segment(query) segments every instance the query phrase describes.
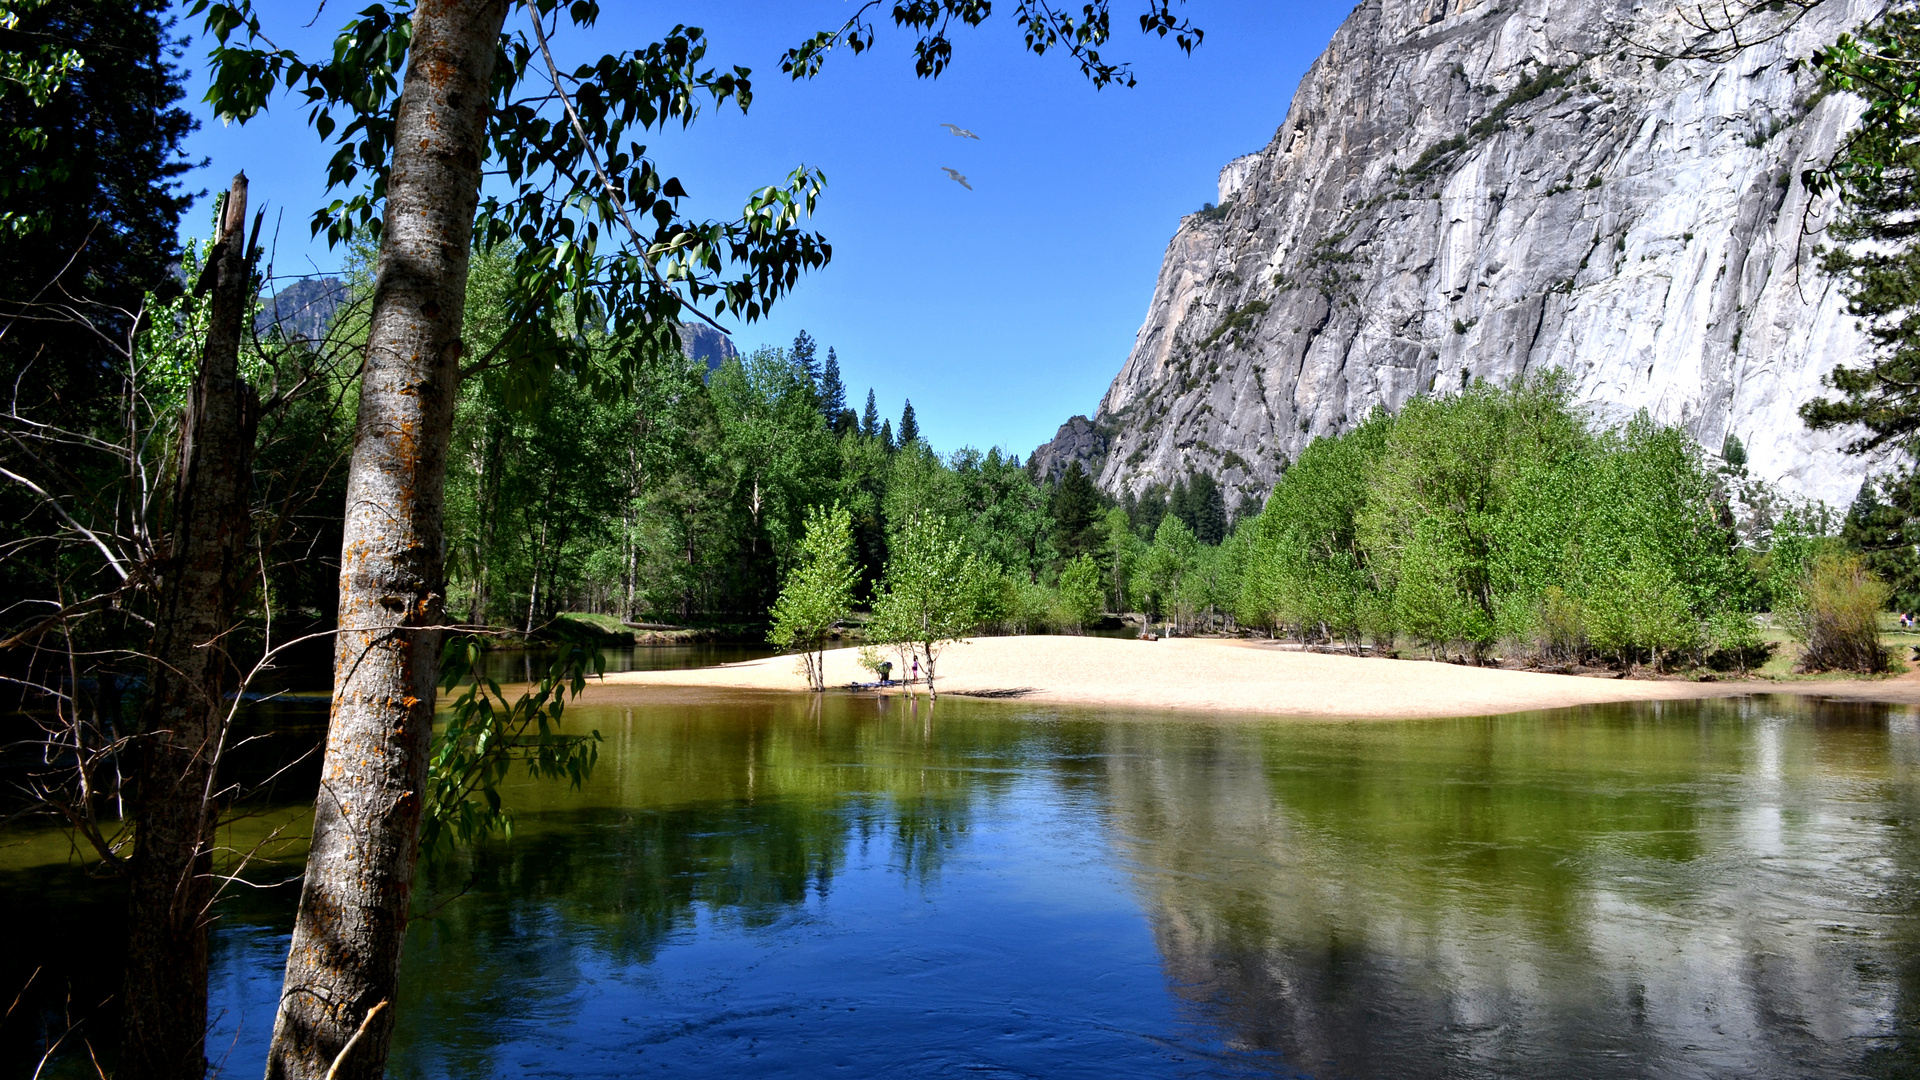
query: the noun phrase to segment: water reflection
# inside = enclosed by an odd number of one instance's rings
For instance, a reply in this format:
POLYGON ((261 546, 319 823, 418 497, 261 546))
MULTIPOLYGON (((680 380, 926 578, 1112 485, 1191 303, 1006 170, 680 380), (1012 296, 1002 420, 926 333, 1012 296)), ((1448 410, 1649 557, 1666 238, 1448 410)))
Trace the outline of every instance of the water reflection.
POLYGON ((1182 995, 1232 1028, 1244 1045, 1278 1051, 1296 1068, 1325 1075, 1829 1076, 1895 1074, 1910 1065, 1915 880, 1913 738, 1873 708, 1742 702, 1616 708, 1546 716, 1301 729, 1114 728, 1111 780, 1116 831, 1136 873, 1168 971, 1182 995))
MULTIPOLYGON (((632 1074, 1100 1076, 1894 1076, 1916 1071, 1920 961, 1915 935, 1920 726, 1906 709, 1775 700, 1626 706, 1496 718, 1380 724, 1221 723, 1039 711, 999 702, 881 700, 601 688, 569 716, 606 734, 599 770, 582 791, 519 783, 506 794, 519 819, 514 838, 424 869, 420 920, 408 944, 394 1077, 632 1074)), ((251 1073, 263 1052, 295 897, 287 889, 242 894, 216 934, 214 1058, 251 1073)), ((53 871, 25 863, 0 871, 0 906, 34 919, 33 884, 53 871)))

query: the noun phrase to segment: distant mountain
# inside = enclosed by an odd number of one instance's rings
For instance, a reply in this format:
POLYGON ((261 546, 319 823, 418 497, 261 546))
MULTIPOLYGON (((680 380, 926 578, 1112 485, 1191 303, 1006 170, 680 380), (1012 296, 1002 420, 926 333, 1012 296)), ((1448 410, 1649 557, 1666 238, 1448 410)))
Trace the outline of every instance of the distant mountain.
POLYGON ((717 370, 727 360, 737 357, 738 353, 730 338, 704 323, 681 323, 679 327, 683 350, 689 358, 703 360, 709 371, 717 370))
MULTIPOLYGON (((319 340, 338 311, 352 297, 348 283, 336 277, 302 278, 262 298, 262 309, 256 319, 256 332, 264 337, 277 323, 287 339, 319 340)), ((704 361, 709 371, 716 370, 727 360, 738 356, 737 350, 727 336, 702 323, 681 323, 679 329, 683 349, 690 358, 704 361)))
POLYGON ((256 317, 255 331, 264 338, 277 323, 286 338, 316 341, 323 337, 332 318, 351 296, 349 286, 340 279, 332 277, 302 278, 279 289, 272 295, 262 297, 262 309, 256 317))

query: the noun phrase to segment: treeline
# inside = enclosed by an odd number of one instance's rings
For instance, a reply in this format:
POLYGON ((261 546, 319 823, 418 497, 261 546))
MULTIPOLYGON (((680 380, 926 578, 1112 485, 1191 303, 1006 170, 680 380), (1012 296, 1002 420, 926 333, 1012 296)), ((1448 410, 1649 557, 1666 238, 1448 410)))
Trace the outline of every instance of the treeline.
MULTIPOLYGON (((1292 638, 1313 645, 1563 667, 1584 664, 1749 667, 1766 658, 1765 621, 1802 639, 1805 667, 1884 667, 1874 615, 1915 579, 1913 548, 1885 544, 1886 492, 1869 483, 1841 525, 1819 504, 1787 504, 1745 476, 1743 450, 1732 438, 1717 457, 1706 454, 1682 431, 1640 417, 1619 428, 1595 427, 1572 403, 1561 380, 1547 377, 1411 401, 1398 414, 1379 410, 1343 436, 1316 440, 1286 472, 1263 507, 1246 500, 1229 516, 1214 481, 1202 475, 1118 504, 1098 493, 1077 465, 1044 489, 1012 485, 1022 501, 979 500, 968 483, 983 460, 966 451, 944 463, 923 451, 906 458, 896 509, 919 508, 949 523, 1000 578, 966 601, 976 630, 1013 632, 1077 628, 1104 611, 1138 611, 1172 632, 1244 631, 1292 638)), ((1019 473, 990 454, 1003 476, 1019 473)))
POLYGON ((1573 408, 1558 380, 1540 377, 1503 388, 1479 384, 1450 397, 1413 399, 1397 415, 1378 410, 1352 432, 1311 444, 1275 490, 1251 540, 1239 616, 1313 640, 1393 647, 1395 642, 1483 661, 1495 653, 1566 664, 1601 658, 1628 663, 1739 657, 1761 643, 1753 613, 1772 606, 1767 555, 1742 544, 1719 477, 1685 433, 1638 418, 1620 429, 1596 430, 1573 408))
MULTIPOLYGON (((1230 525, 1219 487, 1206 475, 1115 504, 1076 466, 1058 483, 1039 482, 1018 456, 996 449, 937 453, 923 438, 910 400, 898 420, 880 416, 871 390, 859 412, 847 403, 836 354, 803 334, 788 348, 763 347, 713 368, 680 354, 619 356, 589 331, 597 374, 583 378, 555 372, 534 388, 490 370, 466 381, 458 401, 448 481, 449 610, 472 623, 534 628, 569 610, 680 623, 749 623, 764 619, 799 549, 807 507, 839 504, 851 513, 858 604, 868 605, 903 526, 917 514, 956 522, 964 543, 997 575, 992 625, 1018 631, 1077 627, 1106 609, 1125 609, 1143 585, 1157 529, 1185 530, 1195 550, 1221 542, 1230 525), (1061 572, 1082 558, 1100 589, 1064 600, 1058 590, 1061 572)), ((475 254, 468 318, 469 348, 484 356, 504 332, 510 253, 475 254)), ((1172 583, 1163 572, 1138 599, 1155 610, 1172 583)))
MULTIPOLYGON (((1550 664, 1749 664, 1763 654, 1761 613, 1790 617, 1816 555, 1858 549, 1901 599, 1912 589, 1912 548, 1882 544, 1889 494, 1868 484, 1842 527, 1819 507, 1748 508, 1739 516, 1744 457, 1733 439, 1716 458, 1681 433, 1642 417, 1614 430, 1593 426, 1551 376, 1410 401, 1398 414, 1379 410, 1346 434, 1313 442, 1262 503, 1246 495, 1232 508, 1205 473, 1112 499, 1076 464, 1047 481, 1004 450, 937 452, 922 438, 910 402, 898 421, 849 407, 836 355, 802 334, 789 348, 762 348, 713 368, 680 355, 601 356, 597 376, 554 375, 535 388, 484 372, 462 388, 447 490, 451 610, 473 623, 535 628, 567 610, 680 623, 760 623, 799 558, 808 509, 841 507, 849 514, 855 609, 869 611, 910 521, 941 520, 986 576, 971 617, 981 632, 1072 632, 1133 611, 1174 632, 1253 631, 1320 645, 1550 664)), ((481 350, 503 326, 506 255, 477 258, 468 323, 481 350)))

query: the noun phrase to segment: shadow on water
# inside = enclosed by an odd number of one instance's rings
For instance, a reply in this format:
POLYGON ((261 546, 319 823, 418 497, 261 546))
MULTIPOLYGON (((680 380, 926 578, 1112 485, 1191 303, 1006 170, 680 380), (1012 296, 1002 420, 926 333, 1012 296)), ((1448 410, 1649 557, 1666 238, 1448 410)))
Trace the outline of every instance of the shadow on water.
MULTIPOLYGON (((515 836, 423 867, 391 1076, 677 1075, 1294 1076, 1911 1076, 1920 1024, 1919 726, 1908 709, 1782 699, 1640 704, 1488 718, 1384 723, 1220 722, 1037 709, 1019 703, 730 693, 603 694, 568 711, 606 736, 599 769, 581 790, 515 783, 515 836)), ((250 1075, 265 1046, 295 895, 288 887, 236 894, 216 931, 212 1058, 250 1075)), ((37 857, 1 852, 0 895, 10 922, 89 944, 38 949, 55 976, 111 989, 118 913, 107 889, 68 865, 44 837, 37 857)), ((6 1034, 7 1075, 30 1073, 25 1029, 6 1034)))

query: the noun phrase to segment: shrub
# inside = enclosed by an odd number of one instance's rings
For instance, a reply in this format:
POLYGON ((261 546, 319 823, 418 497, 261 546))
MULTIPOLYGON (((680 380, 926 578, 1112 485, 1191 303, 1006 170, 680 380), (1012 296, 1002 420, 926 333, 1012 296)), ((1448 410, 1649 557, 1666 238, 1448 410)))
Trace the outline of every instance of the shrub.
POLYGON ((1888 587, 1868 571, 1859 556, 1828 553, 1812 559, 1802 580, 1798 604, 1789 612, 1789 625, 1802 646, 1799 668, 1804 671, 1832 671, 1879 672, 1888 668, 1888 654, 1880 642, 1878 616, 1890 597, 1888 587))
POLYGON ((1555 584, 1544 589, 1539 601, 1535 618, 1534 651, 1537 660, 1548 663, 1575 664, 1584 659, 1588 647, 1586 617, 1580 601, 1555 584))

